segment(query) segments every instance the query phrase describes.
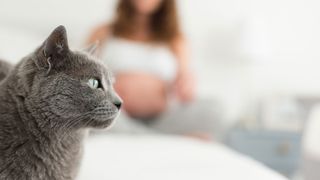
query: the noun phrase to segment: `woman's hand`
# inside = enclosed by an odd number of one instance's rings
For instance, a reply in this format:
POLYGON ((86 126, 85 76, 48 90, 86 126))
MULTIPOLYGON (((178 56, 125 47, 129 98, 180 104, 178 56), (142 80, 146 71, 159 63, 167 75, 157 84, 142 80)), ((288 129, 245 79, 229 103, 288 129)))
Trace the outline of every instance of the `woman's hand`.
POLYGON ((176 80, 174 85, 174 89, 175 93, 180 101, 184 103, 190 102, 194 99, 195 89, 195 80, 193 75, 189 69, 189 64, 188 60, 189 56, 186 45, 186 43, 185 39, 181 36, 179 36, 172 42, 171 47, 173 52, 177 59, 178 67, 178 72, 176 80))
POLYGON ((195 91, 195 82, 193 74, 190 72, 183 72, 185 73, 180 73, 177 77, 175 84, 175 93, 180 101, 184 103, 186 103, 191 101, 194 99, 195 91))

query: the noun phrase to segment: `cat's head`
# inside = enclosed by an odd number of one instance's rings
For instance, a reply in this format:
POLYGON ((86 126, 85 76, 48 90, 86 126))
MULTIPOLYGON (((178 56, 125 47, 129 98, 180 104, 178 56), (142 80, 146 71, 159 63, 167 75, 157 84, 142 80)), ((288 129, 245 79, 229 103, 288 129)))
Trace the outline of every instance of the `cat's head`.
POLYGON ((119 112, 122 101, 115 92, 112 85, 113 78, 111 72, 98 60, 94 56, 90 55, 92 48, 88 48, 88 51, 72 51, 69 49, 66 31, 63 26, 58 26, 39 48, 33 53, 24 59, 18 70, 22 87, 21 96, 27 109, 36 120, 37 126, 46 131, 54 131, 59 130, 68 131, 87 127, 102 128, 109 126, 116 117, 119 112))

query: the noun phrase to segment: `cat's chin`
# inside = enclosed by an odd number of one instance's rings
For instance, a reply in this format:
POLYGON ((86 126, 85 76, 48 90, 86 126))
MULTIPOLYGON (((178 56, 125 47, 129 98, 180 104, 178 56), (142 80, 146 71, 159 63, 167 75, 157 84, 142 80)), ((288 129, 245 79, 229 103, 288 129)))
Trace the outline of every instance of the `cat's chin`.
POLYGON ((89 125, 91 128, 103 129, 109 127, 115 120, 118 116, 119 113, 116 114, 111 117, 98 119, 97 119, 91 122, 89 125))

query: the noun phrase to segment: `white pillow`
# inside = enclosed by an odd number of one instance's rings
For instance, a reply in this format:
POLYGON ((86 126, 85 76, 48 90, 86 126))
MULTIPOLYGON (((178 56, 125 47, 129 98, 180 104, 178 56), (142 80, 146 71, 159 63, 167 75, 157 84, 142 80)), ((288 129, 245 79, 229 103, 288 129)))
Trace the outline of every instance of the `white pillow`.
POLYGON ((313 108, 308 121, 305 128, 305 132, 303 140, 303 148, 304 152, 307 155, 315 157, 317 157, 319 161, 320 159, 320 114, 320 105, 317 105, 317 106, 313 108))

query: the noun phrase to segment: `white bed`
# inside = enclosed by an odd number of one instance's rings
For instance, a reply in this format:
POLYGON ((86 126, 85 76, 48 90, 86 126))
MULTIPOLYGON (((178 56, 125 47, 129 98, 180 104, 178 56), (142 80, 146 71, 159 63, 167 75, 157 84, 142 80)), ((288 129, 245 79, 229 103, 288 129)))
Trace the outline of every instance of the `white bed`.
POLYGON ((287 179, 270 170, 261 164, 228 149, 222 145, 203 142, 196 140, 174 136, 142 135, 122 135, 108 134, 89 137, 86 144, 85 153, 79 177, 79 180, 87 180, 91 179, 102 180, 196 180, 241 180, 284 180, 287 179))
MULTIPOLYGON (((178 180, 240 180, 285 180, 285 178, 255 161, 234 152, 223 146, 216 144, 210 144, 189 139, 173 136, 157 136, 115 135, 107 134, 109 135, 91 137, 87 140, 85 153, 81 171, 80 170, 79 180, 178 180)), ((111 11, 114 0, 105 0, 83 1, 73 0, 67 1, 63 0, 47 1, 44 4, 42 0, 23 1, 15 0, 2 0, 0 14, 0 58, 8 59, 12 63, 16 63, 22 57, 41 44, 54 27, 60 24, 66 25, 69 35, 70 47, 80 47, 86 36, 91 26, 103 20, 105 15, 110 18, 111 11), (53 9, 55 13, 51 13, 53 9)), ((202 75, 207 78, 204 82, 213 81, 208 78, 214 75, 202 75)), ((232 94, 228 94, 232 100, 236 99, 232 94)), ((197 57, 197 59, 211 59, 203 57, 197 57)), ((197 49, 203 49, 201 45, 197 49)), ((219 86, 212 84, 214 88, 219 86)), ((202 92, 208 91, 207 88, 202 92)))
MULTIPOLYGON (((236 153, 223 146, 215 144, 210 144, 174 136, 154 136, 120 135, 113 135, 109 134, 104 136, 90 137, 87 141, 85 154, 80 173, 79 180, 158 180, 193 180, 197 179, 206 180, 258 180, 285 180, 285 178, 263 166, 259 163, 236 153)), ((17 32, 11 28, 0 28, 0 56, 5 59, 11 60, 11 63, 15 63, 27 53, 37 46, 43 41, 42 35, 38 37, 31 34, 17 32)))
MULTIPOLYGON (((236 153, 223 146, 215 144, 209 144, 193 140, 170 136, 145 136, 113 135, 109 135, 104 136, 90 137, 86 144, 86 149, 82 168, 80 172, 79 180, 158 180, 192 180, 196 179, 207 180, 236 180, 240 179, 247 180, 285 180, 285 178, 254 161, 236 153)), ((12 63, 16 63, 19 59, 28 53, 40 44, 50 31, 39 34, 28 33, 20 28, 16 29, 9 26, 0 28, 0 58, 8 59, 12 63)))

